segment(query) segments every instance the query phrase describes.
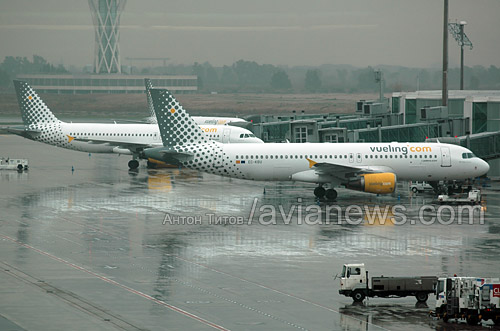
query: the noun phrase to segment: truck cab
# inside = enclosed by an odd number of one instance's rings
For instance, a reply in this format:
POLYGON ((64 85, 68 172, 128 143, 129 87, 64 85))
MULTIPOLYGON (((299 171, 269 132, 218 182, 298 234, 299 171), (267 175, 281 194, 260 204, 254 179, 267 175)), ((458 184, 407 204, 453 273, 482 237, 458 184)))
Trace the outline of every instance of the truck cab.
POLYGON ((367 279, 365 266, 362 262, 361 264, 344 264, 340 278, 340 291, 352 291, 358 288, 366 288, 367 279))

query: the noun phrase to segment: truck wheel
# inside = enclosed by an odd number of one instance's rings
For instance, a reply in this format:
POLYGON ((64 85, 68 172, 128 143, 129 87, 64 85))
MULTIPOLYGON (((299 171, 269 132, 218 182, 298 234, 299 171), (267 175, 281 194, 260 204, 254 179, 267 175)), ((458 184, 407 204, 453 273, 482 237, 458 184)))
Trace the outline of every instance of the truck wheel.
POLYGON ((357 290, 359 291, 355 291, 352 295, 352 299, 353 297, 354 302, 362 302, 364 300, 365 296, 365 294, 361 291, 357 290))
POLYGON ((467 315, 466 320, 468 325, 477 325, 479 321, 478 316, 476 315, 467 315))
POLYGON ((17 167, 18 171, 22 171, 23 169, 23 165, 22 164, 18 164, 17 167))
POLYGON ((418 189, 415 187, 412 188, 413 193, 418 193, 418 189))
POLYGON ((428 298, 428 294, 423 292, 420 292, 416 294, 416 298, 419 303, 424 303, 426 302, 428 298))

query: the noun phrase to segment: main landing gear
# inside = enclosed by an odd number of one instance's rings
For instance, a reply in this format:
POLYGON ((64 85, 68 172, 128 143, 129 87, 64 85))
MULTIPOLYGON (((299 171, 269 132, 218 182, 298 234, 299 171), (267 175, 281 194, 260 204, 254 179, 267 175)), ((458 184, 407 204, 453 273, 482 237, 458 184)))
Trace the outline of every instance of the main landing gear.
POLYGON ((326 189, 322 187, 322 184, 314 189, 314 195, 318 198, 320 199, 325 198, 330 201, 336 199, 338 195, 336 190, 334 189, 326 189))

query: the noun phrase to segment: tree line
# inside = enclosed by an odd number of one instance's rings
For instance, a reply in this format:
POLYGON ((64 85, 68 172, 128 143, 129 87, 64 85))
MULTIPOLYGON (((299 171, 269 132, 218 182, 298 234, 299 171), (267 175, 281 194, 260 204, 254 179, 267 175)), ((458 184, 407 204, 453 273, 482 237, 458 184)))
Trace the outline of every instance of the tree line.
POLYGON ((12 80, 19 74, 32 74, 36 73, 55 74, 68 73, 68 71, 61 65, 56 66, 47 62, 43 57, 37 55, 33 55, 33 60, 31 61, 25 57, 19 57, 7 56, 0 65, 0 86, 9 86, 12 84, 12 80))
MULTIPOLYGON (((384 91, 389 92, 424 90, 441 90, 441 70, 437 68, 412 68, 397 66, 384 66, 360 68, 349 65, 334 65, 328 64, 315 67, 307 66, 279 66, 268 64, 259 64, 253 61, 239 60, 231 65, 213 66, 207 62, 190 65, 175 65, 171 64, 164 67, 151 67, 139 69, 134 67, 127 71, 132 74, 155 75, 161 74, 180 75, 198 75, 198 88, 200 92, 241 93, 348 93, 377 92, 379 87, 375 81, 374 70, 382 70, 384 78, 384 91)), ((6 57, 0 65, 0 86, 12 86, 12 80, 18 74, 41 73, 51 74, 69 73, 63 65, 56 66, 46 61, 43 57, 35 55, 31 61, 25 57, 6 57)), ((500 90, 500 68, 493 66, 486 68, 482 66, 465 67, 465 88, 473 90, 479 89, 500 90)), ((449 89, 459 89, 460 68, 451 68, 448 73, 449 89)))

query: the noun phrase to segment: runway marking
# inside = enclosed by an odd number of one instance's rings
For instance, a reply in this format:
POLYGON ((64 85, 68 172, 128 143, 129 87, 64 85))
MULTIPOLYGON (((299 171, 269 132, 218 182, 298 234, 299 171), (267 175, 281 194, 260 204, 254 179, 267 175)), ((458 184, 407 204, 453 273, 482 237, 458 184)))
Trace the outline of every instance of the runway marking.
MULTIPOLYGON (((362 322, 366 323, 374 327, 384 330, 390 330, 381 326, 347 315, 343 314, 336 310, 318 303, 311 301, 277 289, 272 288, 262 284, 239 277, 214 268, 210 267, 206 265, 183 258, 177 255, 169 254, 168 255, 185 262, 199 266, 220 274, 228 276, 239 280, 280 294, 300 301, 304 303, 310 304, 320 308, 328 310, 328 311, 343 315, 351 319, 362 322)), ((149 247, 155 247, 150 245, 146 245, 132 241, 128 238, 105 231, 97 228, 90 225, 84 225, 88 228, 115 238, 128 241, 129 243, 133 243, 140 246, 149 247)), ((60 218, 77 225, 84 226, 78 222, 73 221, 66 218, 60 218)))
POLYGON ((142 292, 129 287, 120 283, 109 278, 98 274, 92 271, 46 252, 29 245, 21 242, 4 234, 0 234, 0 236, 12 242, 46 256, 52 259, 62 263, 73 268, 86 273, 125 290, 131 293, 138 295, 142 297, 165 307, 171 310, 202 323, 215 329, 220 330, 228 331, 230 330, 200 317, 194 314, 155 298, 149 295, 142 292))
POLYGON ((105 309, 98 306, 94 303, 87 301, 74 293, 60 289, 28 274, 11 265, 0 261, 1 271, 27 284, 34 286, 47 293, 49 293, 64 301, 68 304, 96 318, 109 323, 122 330, 139 331, 144 330, 129 322, 122 317, 116 314, 113 314, 105 309))

